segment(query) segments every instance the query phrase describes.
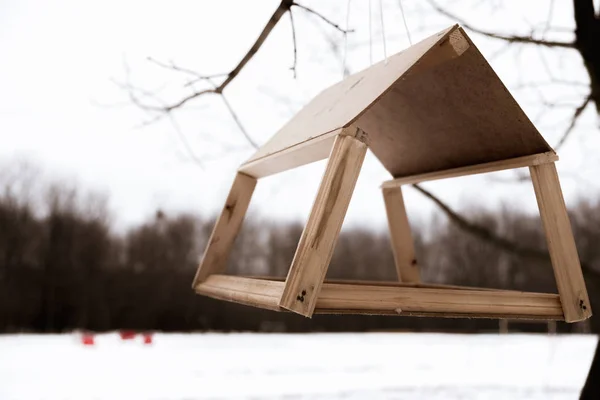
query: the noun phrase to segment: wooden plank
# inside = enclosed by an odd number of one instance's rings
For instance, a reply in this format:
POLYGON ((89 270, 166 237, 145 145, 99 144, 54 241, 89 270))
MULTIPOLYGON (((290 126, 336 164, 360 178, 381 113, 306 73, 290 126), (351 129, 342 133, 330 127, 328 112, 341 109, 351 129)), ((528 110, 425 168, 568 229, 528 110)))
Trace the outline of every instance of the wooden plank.
MULTIPOLYGON (((447 289, 486 291, 501 291, 515 293, 522 293, 522 291, 506 289, 487 288, 481 287, 463 286, 447 284, 426 283, 422 282, 417 283, 393 281, 356 280, 350 279, 325 279, 323 284, 347 284, 373 286, 401 287, 424 288, 447 289)), ((264 280, 279 282, 284 282, 286 278, 270 276, 243 276, 244 278, 264 280)))
POLYGON ((251 199, 257 180, 254 178, 238 172, 235 178, 221 213, 217 221, 210 237, 201 262, 200 263, 192 286, 194 286, 203 281, 211 274, 223 273, 226 267, 229 254, 235 240, 240 229, 251 199))
POLYGON ((416 257, 413 240, 403 198, 401 187, 394 188, 385 188, 382 190, 384 199, 390 234, 390 238, 398 277, 401 282, 409 282, 416 283, 420 282, 420 272, 416 257))
POLYGON ((306 226, 304 229, 287 277, 284 291, 280 301, 280 306, 306 316, 311 316, 335 246, 368 146, 363 142, 351 136, 337 136, 323 178, 306 226))
POLYGON ((369 311, 386 312, 394 312, 401 315, 405 313, 430 313, 492 316, 507 315, 530 316, 546 316, 554 318, 562 318, 562 309, 558 295, 537 293, 495 291, 470 291, 451 289, 438 289, 399 287, 373 286, 342 284, 325 284, 322 289, 317 304, 317 309, 328 310, 360 310, 365 313, 369 311))
POLYGON ((403 185, 412 184, 421 182, 485 173, 544 164, 558 161, 559 157, 555 152, 551 151, 543 153, 525 156, 499 161, 451 169, 447 170, 396 178, 385 182, 380 186, 383 188, 392 188, 399 187, 403 185))
MULTIPOLYGON (((428 52, 447 39, 451 32, 457 30, 457 24, 421 41, 399 53, 391 56, 386 61, 381 61, 364 70, 350 76, 321 92, 306 105, 248 160, 248 163, 304 142, 310 141, 328 132, 348 126, 360 115, 389 89, 399 79, 408 71, 428 52)), ((455 51, 448 55, 456 55, 455 51)))
POLYGON ((264 280, 235 276, 218 275, 210 275, 205 281, 195 284, 194 289, 197 293, 218 299, 233 302, 250 306, 280 311, 278 303, 284 288, 284 282, 264 280))
POLYGON ((342 132, 342 129, 338 129, 318 137, 313 140, 308 141, 289 147, 285 149, 245 163, 240 166, 239 171, 247 174, 256 178, 261 178, 314 162, 327 158, 331 151, 336 136, 342 132))
POLYGON ((338 129, 318 137, 313 140, 302 143, 244 164, 240 166, 239 171, 257 178, 261 178, 314 162, 327 158, 330 154, 336 137, 345 135, 355 137, 362 141, 366 141, 366 133, 355 126, 351 126, 343 129, 338 129))
POLYGON ((403 312, 399 313, 393 310, 384 309, 380 310, 372 310, 332 309, 316 308, 314 314, 321 315, 358 315, 381 316, 425 317, 428 318, 456 318, 479 319, 506 319, 537 322, 544 321, 565 321, 562 314, 545 315, 529 314, 520 315, 514 314, 482 313, 460 313, 438 312, 403 312))
POLYGON ((540 213, 546 236, 550 255, 566 321, 571 323, 589 318, 592 314, 591 308, 570 223, 561 189, 555 164, 551 163, 529 167, 540 213))
MULTIPOLYGON (((381 285, 324 283, 314 312, 320 314, 352 314, 444 317, 479 318, 493 318, 563 320, 563 312, 558 294, 554 294, 490 290, 486 291, 448 288, 421 288, 398 286, 398 282, 381 285)), ((211 275, 207 280, 195 286, 195 290, 200 294, 220 299, 257 307, 280 311, 277 301, 284 288, 284 282, 249 278, 218 275, 211 275)))

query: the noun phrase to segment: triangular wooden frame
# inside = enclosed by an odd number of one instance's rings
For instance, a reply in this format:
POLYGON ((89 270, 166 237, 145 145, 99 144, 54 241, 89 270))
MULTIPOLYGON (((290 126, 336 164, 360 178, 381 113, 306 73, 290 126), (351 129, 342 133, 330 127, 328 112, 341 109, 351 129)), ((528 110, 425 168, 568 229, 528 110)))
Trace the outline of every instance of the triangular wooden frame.
POLYGON ((198 269, 193 285, 197 293, 221 299, 274 310, 289 310, 309 317, 315 313, 342 313, 500 318, 552 319, 573 322, 589 318, 591 310, 571 229, 554 163, 558 157, 527 118, 462 29, 453 26, 372 67, 348 78, 317 96, 252 157, 240 167, 198 269), (421 283, 401 190, 403 184, 516 168, 529 167, 547 240, 559 294, 534 293, 428 284, 421 283), (328 157, 328 162, 314 204, 285 281, 263 278, 224 276, 228 256, 245 216, 257 179, 328 157), (382 185, 396 267, 400 282, 324 282, 325 276, 365 154, 369 147, 395 178, 382 185), (430 106, 429 114, 421 115, 418 110, 430 106))

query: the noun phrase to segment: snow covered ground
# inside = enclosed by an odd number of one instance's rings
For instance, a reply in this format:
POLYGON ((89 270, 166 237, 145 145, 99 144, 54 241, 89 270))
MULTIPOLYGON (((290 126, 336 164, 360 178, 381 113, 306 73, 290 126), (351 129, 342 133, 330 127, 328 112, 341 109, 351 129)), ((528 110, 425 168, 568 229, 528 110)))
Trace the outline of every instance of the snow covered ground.
POLYGON ((576 399, 587 375, 597 340, 594 336, 498 335, 458 335, 402 333, 371 333, 367 334, 320 334, 298 335, 266 334, 156 334, 152 345, 143 345, 141 338, 123 342, 117 334, 98 335, 94 346, 83 346, 77 335, 0 335, 0 400, 22 399, 127 400, 157 399, 180 400, 207 399, 463 399, 576 399))

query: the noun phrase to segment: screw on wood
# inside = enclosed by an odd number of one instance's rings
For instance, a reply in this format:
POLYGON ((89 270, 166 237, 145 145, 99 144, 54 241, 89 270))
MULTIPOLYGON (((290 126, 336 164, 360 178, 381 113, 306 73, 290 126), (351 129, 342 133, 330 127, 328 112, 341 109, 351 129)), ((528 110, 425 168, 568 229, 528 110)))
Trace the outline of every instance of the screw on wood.
POLYGON ((297 300, 301 302, 305 301, 304 300, 304 297, 306 294, 307 293, 306 290, 302 290, 301 294, 297 296, 297 300))

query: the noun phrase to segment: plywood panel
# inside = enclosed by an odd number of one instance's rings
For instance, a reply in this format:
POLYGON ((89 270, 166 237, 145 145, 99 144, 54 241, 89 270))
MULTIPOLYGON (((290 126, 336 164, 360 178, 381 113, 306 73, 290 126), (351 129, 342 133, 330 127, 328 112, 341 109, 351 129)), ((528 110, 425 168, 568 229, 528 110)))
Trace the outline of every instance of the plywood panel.
MULTIPOLYGON (((383 61, 348 77, 342 81, 326 89, 313 99, 247 161, 248 163, 328 133, 337 129, 347 126, 387 90, 429 50, 439 42, 444 40, 456 26, 444 30, 432 36, 389 58, 387 64, 383 61)), ((452 52, 447 55, 452 56, 456 52, 452 52)))
MULTIPOLYGON (((552 150, 529 120, 486 61, 474 45, 470 45, 460 56, 426 69, 415 68, 404 76, 398 83, 357 121, 356 125, 368 133, 372 151, 395 178, 431 172, 547 152, 552 150)), ((425 58, 436 56, 433 50, 425 58)))

